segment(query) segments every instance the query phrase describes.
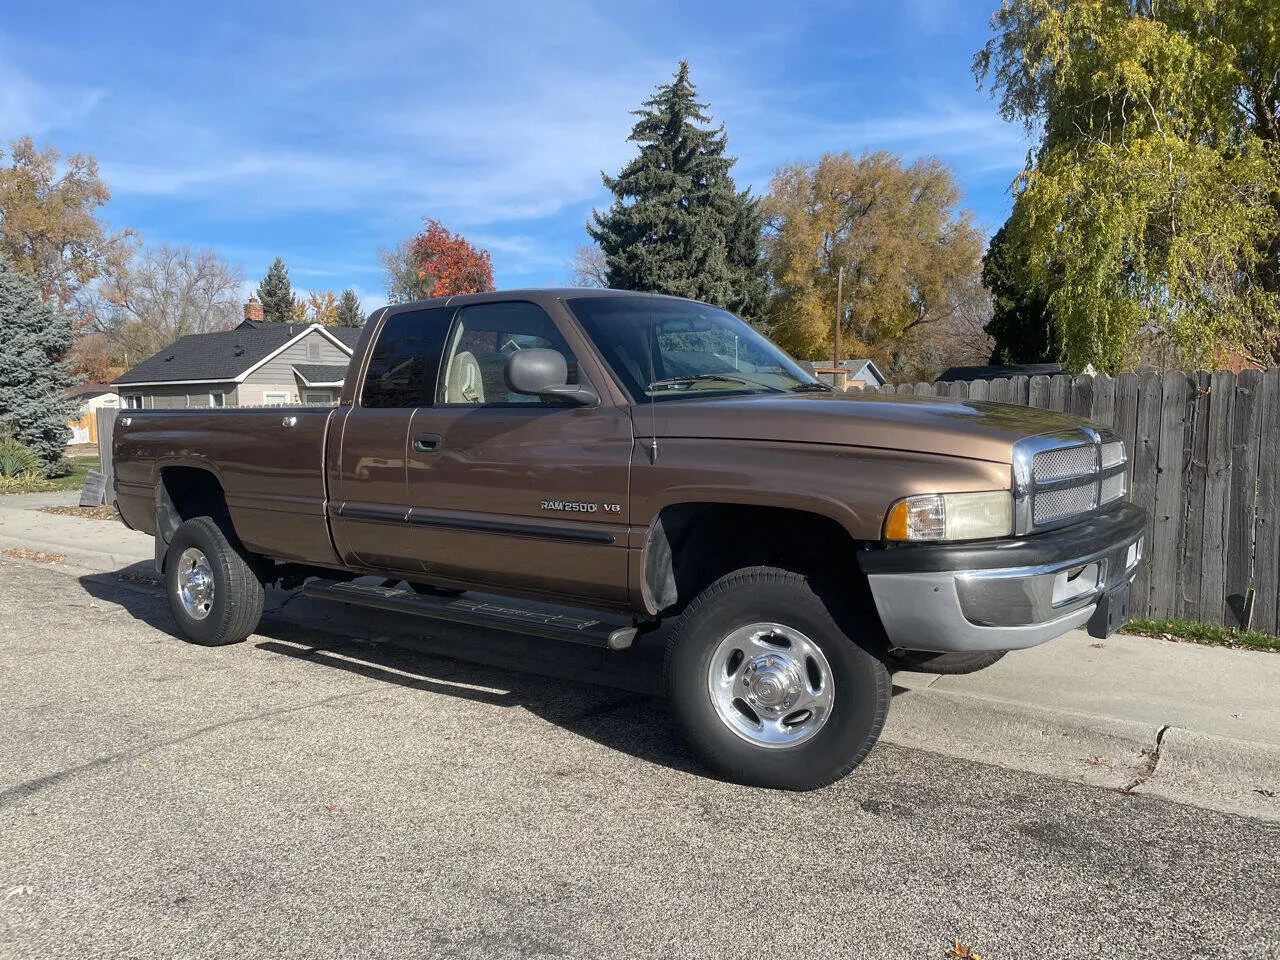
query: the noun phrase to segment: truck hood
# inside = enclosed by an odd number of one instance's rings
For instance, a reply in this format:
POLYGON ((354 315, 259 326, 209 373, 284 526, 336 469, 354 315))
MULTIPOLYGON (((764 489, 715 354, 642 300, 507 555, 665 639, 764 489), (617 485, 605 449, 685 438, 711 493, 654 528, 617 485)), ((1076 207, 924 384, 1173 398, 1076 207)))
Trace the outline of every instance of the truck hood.
MULTIPOLYGON (((946 455, 1010 464, 1013 443, 1019 439, 1083 423, 1079 418, 1043 409, 980 401, 854 393, 761 395, 652 403, 653 432, 657 437, 753 440, 833 444, 946 455)), ((648 434, 650 410, 641 404, 634 409, 637 433, 648 434)))

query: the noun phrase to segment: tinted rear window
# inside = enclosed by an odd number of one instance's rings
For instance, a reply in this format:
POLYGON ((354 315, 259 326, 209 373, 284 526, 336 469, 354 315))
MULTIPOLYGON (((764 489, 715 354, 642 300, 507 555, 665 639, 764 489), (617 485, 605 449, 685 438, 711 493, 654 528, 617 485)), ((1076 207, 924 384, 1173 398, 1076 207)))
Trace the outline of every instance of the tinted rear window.
POLYGON ((387 320, 379 334, 371 356, 362 391, 361 405, 368 408, 411 408, 431 405, 434 396, 438 369, 453 309, 442 307, 399 313, 387 320))

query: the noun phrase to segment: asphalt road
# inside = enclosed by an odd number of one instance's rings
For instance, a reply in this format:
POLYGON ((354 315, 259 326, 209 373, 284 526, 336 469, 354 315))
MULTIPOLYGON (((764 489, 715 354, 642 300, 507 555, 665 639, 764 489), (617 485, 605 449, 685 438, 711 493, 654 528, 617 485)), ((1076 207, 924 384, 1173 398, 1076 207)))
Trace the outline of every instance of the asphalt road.
POLYGON ((81 578, 21 563, 0 565, 0 956, 5 957, 723 957, 943 957, 957 937, 987 958, 1280 957, 1280 826, 881 744, 855 774, 823 792, 790 794, 738 787, 705 777, 670 729, 662 703, 650 697, 655 652, 642 648, 602 671, 597 652, 544 643, 538 674, 493 665, 513 658, 504 642, 444 628, 419 645, 381 639, 376 615, 303 626, 280 610, 245 644, 216 650, 189 646, 171 636, 167 604, 157 587, 111 575, 81 578), (428 652, 467 643, 467 662, 428 652))

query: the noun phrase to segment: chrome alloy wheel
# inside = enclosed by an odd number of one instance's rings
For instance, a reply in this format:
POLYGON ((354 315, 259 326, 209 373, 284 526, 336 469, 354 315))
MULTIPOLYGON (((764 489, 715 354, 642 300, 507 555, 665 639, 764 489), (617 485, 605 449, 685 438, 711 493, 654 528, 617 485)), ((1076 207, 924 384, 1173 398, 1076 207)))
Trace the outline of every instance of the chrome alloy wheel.
POLYGON ((214 578, 207 556, 197 547, 188 547, 181 555, 178 562, 177 579, 179 598, 187 614, 196 620, 203 620, 209 615, 214 597, 214 578))
POLYGON ((719 642, 711 656, 708 677, 710 697, 720 719, 740 737, 760 747, 783 748, 797 746, 816 735, 830 717, 835 697, 834 678, 830 665, 818 645, 801 632, 784 624, 761 622, 738 628, 719 642))

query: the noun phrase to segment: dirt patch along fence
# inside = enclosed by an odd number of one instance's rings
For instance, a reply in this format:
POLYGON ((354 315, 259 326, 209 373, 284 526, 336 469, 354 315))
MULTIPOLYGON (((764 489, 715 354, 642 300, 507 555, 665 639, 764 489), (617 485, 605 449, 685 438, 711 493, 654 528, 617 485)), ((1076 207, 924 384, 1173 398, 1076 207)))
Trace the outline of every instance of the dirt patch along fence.
POLYGON ((1018 377, 986 381, 906 384, 868 389, 864 392, 990 400, 1068 412, 1111 428, 1124 438, 1129 456, 1130 500, 1149 511, 1145 556, 1134 585, 1133 616, 1174 617, 1280 633, 1280 368, 1265 371, 1125 373, 1117 377, 1091 376, 1018 377))

